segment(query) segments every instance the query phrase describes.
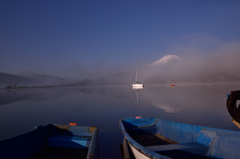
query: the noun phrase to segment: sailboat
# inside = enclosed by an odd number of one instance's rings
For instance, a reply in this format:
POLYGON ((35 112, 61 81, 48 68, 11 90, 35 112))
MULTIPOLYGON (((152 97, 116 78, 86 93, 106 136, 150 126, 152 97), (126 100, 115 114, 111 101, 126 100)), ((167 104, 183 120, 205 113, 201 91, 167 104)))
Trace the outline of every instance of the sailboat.
POLYGON ((135 78, 135 83, 132 82, 132 88, 135 89, 142 89, 144 85, 140 82, 137 81, 137 71, 136 69, 136 73, 133 79, 133 82, 135 78))

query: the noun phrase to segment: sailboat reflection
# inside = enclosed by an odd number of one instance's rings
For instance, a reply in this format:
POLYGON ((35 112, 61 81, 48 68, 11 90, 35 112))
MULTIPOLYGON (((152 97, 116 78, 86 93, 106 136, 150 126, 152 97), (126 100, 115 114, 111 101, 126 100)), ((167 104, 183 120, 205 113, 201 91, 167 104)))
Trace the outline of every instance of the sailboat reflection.
POLYGON ((134 96, 138 104, 138 92, 143 89, 143 87, 141 88, 137 87, 139 88, 134 87, 132 88, 134 96))

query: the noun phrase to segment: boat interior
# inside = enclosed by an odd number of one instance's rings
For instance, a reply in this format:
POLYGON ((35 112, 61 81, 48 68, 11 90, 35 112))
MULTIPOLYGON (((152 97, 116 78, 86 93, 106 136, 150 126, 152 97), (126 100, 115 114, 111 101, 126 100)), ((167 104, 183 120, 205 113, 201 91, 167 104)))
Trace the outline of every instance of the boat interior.
POLYGON ((147 118, 145 119, 137 119, 123 120, 122 122, 128 135, 137 143, 144 147, 142 151, 143 153, 145 149, 150 150, 158 154, 172 158, 214 158, 214 156, 209 156, 209 147, 214 144, 213 140, 216 134, 215 132, 211 132, 200 129, 198 126, 183 124, 162 120, 155 118, 147 118))
POLYGON ((11 158, 26 159, 26 158, 33 159, 65 159, 86 158, 89 156, 94 156, 93 152, 94 152, 95 145, 96 139, 96 134, 99 128, 90 126, 80 126, 62 125, 48 124, 50 125, 36 127, 36 129, 27 133, 12 138, 5 141, 2 141, 0 147, 4 147, 6 150, 3 155, 7 158, 11 158))
MULTIPOLYGON (((74 127, 67 125, 54 125, 49 128, 50 130, 50 134, 44 146, 36 153, 29 158, 32 159, 46 159, 53 158, 64 159, 69 158, 69 159, 78 157, 82 158, 86 158, 88 153, 88 149, 91 141, 92 135, 93 134, 89 132, 88 127, 74 127)), ((92 129, 94 128, 89 128, 92 129)))

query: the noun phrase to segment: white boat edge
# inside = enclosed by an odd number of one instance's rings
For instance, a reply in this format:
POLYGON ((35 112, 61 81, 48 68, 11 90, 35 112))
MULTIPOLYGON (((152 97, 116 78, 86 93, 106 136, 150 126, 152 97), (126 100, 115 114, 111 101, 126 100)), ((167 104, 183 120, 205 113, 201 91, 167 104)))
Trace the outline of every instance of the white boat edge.
POLYGON ((128 143, 135 158, 138 159, 150 159, 150 158, 146 156, 133 147, 132 145, 128 143))

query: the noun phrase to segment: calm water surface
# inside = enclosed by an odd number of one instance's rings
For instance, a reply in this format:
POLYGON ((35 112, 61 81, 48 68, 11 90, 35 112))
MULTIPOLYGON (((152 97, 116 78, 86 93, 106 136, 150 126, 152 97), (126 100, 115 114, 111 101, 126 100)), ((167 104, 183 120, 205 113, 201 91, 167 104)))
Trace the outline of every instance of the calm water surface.
POLYGON ((122 142, 122 135, 119 128, 119 120, 128 117, 134 117, 138 116, 147 117, 160 117, 164 119, 191 124, 197 125, 236 130, 236 128, 232 122, 226 108, 226 94, 232 90, 236 90, 240 89, 240 84, 203 84, 201 85, 178 85, 172 88, 170 85, 147 86, 142 90, 138 91, 134 91, 128 86, 105 87, 63 88, 39 89, 17 90, 0 90, 0 139, 8 138, 25 132, 31 130, 38 125, 45 125, 49 123, 64 124, 68 124, 73 121, 79 125, 90 125, 99 127, 99 143, 100 149, 99 154, 99 158, 110 159, 121 159, 120 145, 122 142))

